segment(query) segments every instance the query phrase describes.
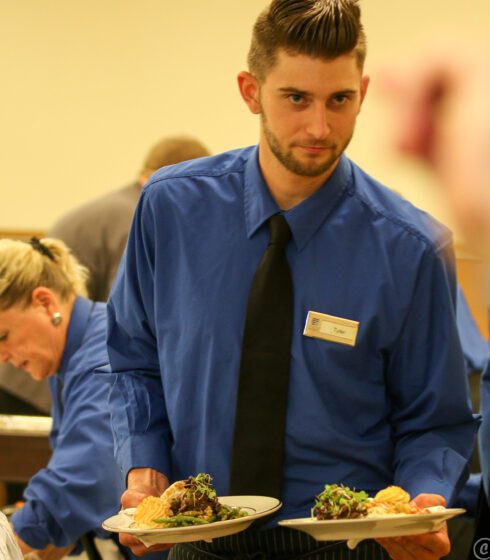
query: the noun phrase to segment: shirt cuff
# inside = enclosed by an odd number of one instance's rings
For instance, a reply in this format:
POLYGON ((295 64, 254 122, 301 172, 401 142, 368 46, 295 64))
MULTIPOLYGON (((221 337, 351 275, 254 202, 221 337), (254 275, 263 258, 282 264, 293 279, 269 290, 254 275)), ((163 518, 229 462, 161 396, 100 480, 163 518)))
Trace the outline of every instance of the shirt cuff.
POLYGON ((471 474, 467 482, 460 493, 456 498, 454 506, 466 509, 466 515, 474 517, 476 516, 477 505, 482 479, 481 473, 471 474))
POLYGON ((137 468, 151 468, 163 474, 169 478, 171 471, 171 464, 168 449, 166 442, 162 440, 161 434, 157 435, 145 434, 134 434, 127 438, 117 452, 117 458, 121 468, 125 481, 130 470, 137 468))
POLYGON ((424 493, 441 495, 445 498, 447 507, 451 507, 455 499, 462 489, 469 476, 469 470, 468 463, 461 457, 455 456, 452 461, 446 461, 441 470, 442 477, 434 477, 434 471, 414 471, 413 476, 406 480, 396 482, 410 494, 412 499, 420 494, 424 493))
POLYGON ((456 493, 454 487, 450 485, 447 481, 432 479, 427 478, 419 474, 415 476, 413 481, 404 484, 400 484, 410 495, 412 500, 421 494, 434 494, 439 495, 445 498, 447 506, 452 502, 456 493))
POLYGON ((10 520, 18 536, 28 545, 34 549, 43 549, 52 544, 50 534, 48 530, 47 521, 48 512, 40 502, 28 502, 23 507, 14 513, 10 520))

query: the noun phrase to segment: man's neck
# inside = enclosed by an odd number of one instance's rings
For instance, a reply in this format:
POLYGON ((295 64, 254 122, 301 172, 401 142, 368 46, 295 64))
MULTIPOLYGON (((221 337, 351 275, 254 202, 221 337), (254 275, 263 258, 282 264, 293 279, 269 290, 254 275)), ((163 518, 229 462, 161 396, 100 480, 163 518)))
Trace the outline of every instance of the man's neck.
POLYGON ((272 195, 279 207, 283 210, 288 210, 296 206, 317 192, 332 174, 338 164, 339 159, 322 175, 313 177, 301 176, 294 173, 285 168, 275 157, 264 154, 259 151, 259 163, 263 176, 272 195))

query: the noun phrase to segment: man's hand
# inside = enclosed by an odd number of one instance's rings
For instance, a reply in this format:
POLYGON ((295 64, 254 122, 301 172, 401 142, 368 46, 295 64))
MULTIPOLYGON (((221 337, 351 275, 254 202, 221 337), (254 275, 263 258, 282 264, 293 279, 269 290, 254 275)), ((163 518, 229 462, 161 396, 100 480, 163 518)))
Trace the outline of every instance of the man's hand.
MULTIPOLYGON (((124 509, 137 506, 146 496, 160 496, 165 490, 169 486, 169 482, 166 476, 153 469, 147 468, 139 468, 130 471, 128 477, 128 487, 121 498, 121 504, 124 509)), ((124 546, 130 548, 135 555, 140 556, 154 552, 169 549, 173 545, 156 545, 148 548, 140 541, 131 535, 122 532, 119 536, 120 543, 124 546)))
MULTIPOLYGON (((393 560, 438 560, 450 553, 450 543, 447 531, 447 524, 445 523, 438 531, 419 535, 393 538, 377 539, 378 543, 387 550, 393 560)), ((412 502, 421 507, 428 507, 438 505, 445 506, 445 499, 441 496, 433 494, 420 494, 412 502)))

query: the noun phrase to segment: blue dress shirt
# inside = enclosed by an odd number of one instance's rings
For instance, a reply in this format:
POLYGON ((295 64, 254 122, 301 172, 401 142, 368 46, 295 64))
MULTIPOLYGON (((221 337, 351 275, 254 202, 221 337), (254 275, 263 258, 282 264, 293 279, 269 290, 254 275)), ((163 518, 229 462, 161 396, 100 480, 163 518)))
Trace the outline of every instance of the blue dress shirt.
MULTIPOLYGON (((313 499, 326 483, 341 483, 371 492, 393 483, 401 485, 413 495, 423 492, 439 493, 450 500, 467 478, 467 466, 477 425, 468 405, 464 364, 455 321, 455 283, 450 234, 445 228, 381 185, 343 156, 329 180, 313 195, 284 214, 293 233, 287 249, 295 293, 293 337, 285 447, 283 507, 276 519, 309 515, 313 499), (309 310, 360 322, 355 347, 304 336, 303 332, 309 310)), ((159 170, 145 187, 133 221, 126 252, 108 303, 108 350, 112 371, 110 404, 118 460, 124 472, 137 467, 152 467, 176 480, 204 470, 213 476, 219 495, 227 494, 245 306, 252 277, 268 242, 267 218, 281 211, 271 195, 259 169, 257 148, 251 147, 159 170)))
POLYGON ((488 341, 482 335, 469 307, 462 289, 458 285, 457 296, 457 322, 467 373, 482 372, 486 367, 490 354, 490 349, 488 341))
POLYGON ((50 435, 53 453, 48 466, 40 471, 31 479, 24 493, 25 506, 13 515, 12 520, 16 533, 30 546, 40 550, 51 544, 62 547, 75 543, 83 535, 91 530, 96 530, 100 537, 109 535, 100 529, 101 521, 120 510, 120 497, 124 487, 122 475, 114 459, 114 449, 107 404, 108 387, 92 372, 108 362, 105 343, 106 325, 106 305, 78 297, 71 315, 64 352, 59 372, 49 380, 52 397, 53 428, 50 435))
POLYGON ((481 386, 481 401, 482 423, 481 429, 479 433, 479 444, 480 458, 482 473, 482 479, 485 492, 487 499, 490 505, 490 362, 487 362, 486 368, 483 372, 481 386))

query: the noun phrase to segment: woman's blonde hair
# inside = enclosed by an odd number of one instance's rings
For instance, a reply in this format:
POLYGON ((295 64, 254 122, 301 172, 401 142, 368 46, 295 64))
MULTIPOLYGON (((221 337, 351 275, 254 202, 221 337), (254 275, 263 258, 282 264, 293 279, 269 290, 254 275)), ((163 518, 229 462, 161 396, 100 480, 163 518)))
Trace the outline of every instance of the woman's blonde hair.
POLYGON ((57 239, 46 238, 42 239, 32 238, 30 242, 8 239, 0 239, 0 309, 5 310, 18 305, 24 307, 30 304, 33 290, 40 286, 50 288, 63 302, 75 295, 87 296, 86 282, 88 277, 88 269, 81 265, 62 241, 57 239))

